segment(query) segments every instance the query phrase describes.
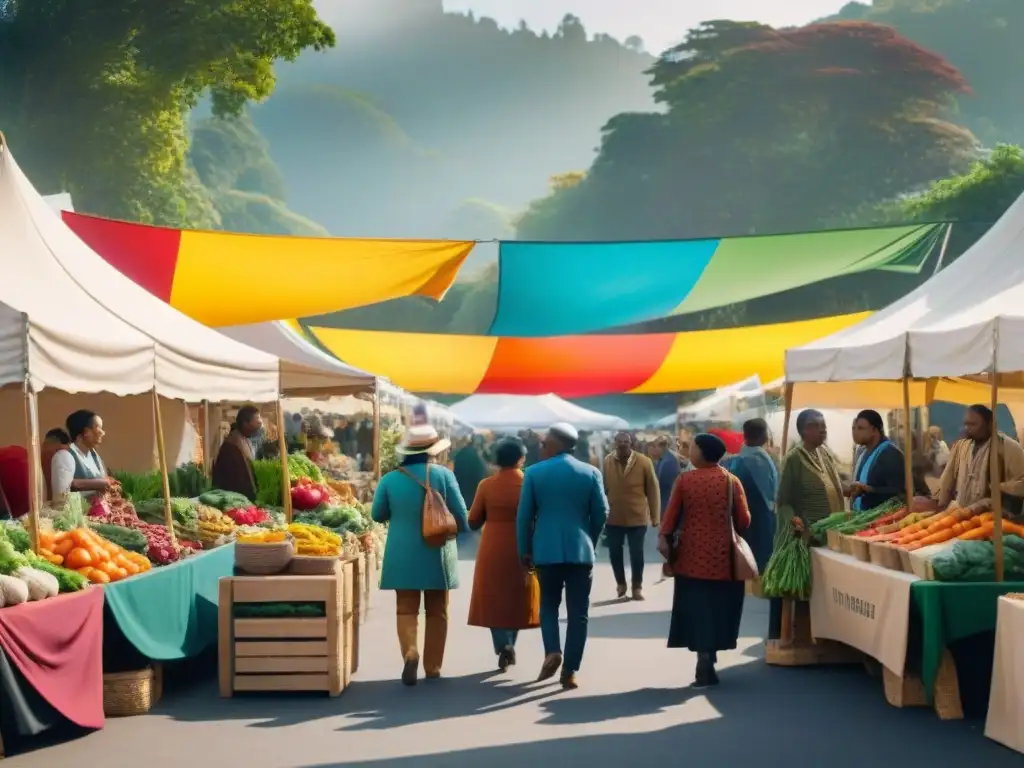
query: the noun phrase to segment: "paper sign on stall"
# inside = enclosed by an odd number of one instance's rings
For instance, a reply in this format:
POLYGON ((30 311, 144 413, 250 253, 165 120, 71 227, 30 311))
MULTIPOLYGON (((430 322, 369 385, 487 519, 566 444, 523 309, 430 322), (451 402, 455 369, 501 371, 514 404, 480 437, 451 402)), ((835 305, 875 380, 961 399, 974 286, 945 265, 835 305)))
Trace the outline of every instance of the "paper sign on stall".
POLYGON ((885 569, 828 550, 814 549, 812 553, 812 593, 810 603, 811 630, 815 639, 827 639, 841 642, 865 653, 899 676, 903 675, 906 654, 909 623, 910 585, 919 579, 913 575, 885 569))

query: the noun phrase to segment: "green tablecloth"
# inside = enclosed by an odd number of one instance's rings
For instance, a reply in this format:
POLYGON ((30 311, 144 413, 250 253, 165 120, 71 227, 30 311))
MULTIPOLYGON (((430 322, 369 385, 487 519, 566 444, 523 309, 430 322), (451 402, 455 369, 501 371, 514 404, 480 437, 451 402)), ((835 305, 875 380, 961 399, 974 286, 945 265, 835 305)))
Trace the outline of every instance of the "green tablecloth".
POLYGON ((217 613, 219 582, 220 578, 232 575, 234 564, 234 545, 228 545, 192 556, 176 564, 158 568, 106 587, 106 606, 123 635, 142 656, 155 661, 173 661, 196 656, 216 642, 218 620, 217 613))
POLYGON ((911 585, 911 609, 921 621, 921 671, 923 684, 930 701, 944 650, 949 644, 976 634, 996 629, 997 598, 1010 592, 1024 592, 1024 582, 1006 582, 962 583, 919 581, 911 585))

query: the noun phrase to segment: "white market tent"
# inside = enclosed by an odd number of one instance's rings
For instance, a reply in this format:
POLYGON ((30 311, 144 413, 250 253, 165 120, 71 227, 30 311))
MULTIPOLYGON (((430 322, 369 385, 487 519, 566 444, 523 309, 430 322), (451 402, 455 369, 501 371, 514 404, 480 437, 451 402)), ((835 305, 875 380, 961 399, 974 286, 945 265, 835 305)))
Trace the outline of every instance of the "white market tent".
POLYGON ((6 146, 0 143, 0 266, 5 276, 0 286, 0 386, 17 385, 38 393, 49 387, 71 393, 104 392, 124 396, 155 391, 165 397, 194 403, 204 399, 276 401, 280 384, 277 358, 245 346, 191 320, 149 294, 99 257, 71 232, 26 179, 6 146))
POLYGON ((581 430, 594 431, 612 431, 628 429, 628 422, 621 418, 592 411, 573 404, 553 394, 535 396, 507 395, 473 395, 453 405, 451 409, 456 418, 479 429, 499 431, 518 431, 524 429, 545 429, 557 422, 566 422, 581 430))
POLYGON ((685 404, 680 406, 676 414, 668 416, 655 423, 656 428, 674 428, 680 420, 683 423, 733 422, 738 419, 753 418, 749 413, 759 410, 750 402, 759 396, 763 397, 765 389, 761 384, 759 376, 755 375, 738 382, 718 389, 711 394, 695 402, 685 404))
POLYGON ((221 333, 237 341, 280 358, 281 388, 283 393, 290 395, 314 395, 320 392, 337 395, 372 393, 377 385, 377 376, 345 364, 320 350, 304 339, 284 322, 268 322, 256 324, 219 328, 221 333))
MULTIPOLYGON (((900 382, 906 375, 915 380, 911 386, 911 405, 921 405, 936 400, 964 403, 987 402, 990 387, 978 378, 994 371, 1003 374, 1018 374, 1024 370, 1024 199, 1023 195, 974 246, 947 268, 898 301, 856 325, 806 345, 786 351, 786 382, 796 385, 793 393, 800 400, 897 405, 902 399, 900 382)), ((1024 402, 1020 377, 999 376, 1003 402, 1024 402)))

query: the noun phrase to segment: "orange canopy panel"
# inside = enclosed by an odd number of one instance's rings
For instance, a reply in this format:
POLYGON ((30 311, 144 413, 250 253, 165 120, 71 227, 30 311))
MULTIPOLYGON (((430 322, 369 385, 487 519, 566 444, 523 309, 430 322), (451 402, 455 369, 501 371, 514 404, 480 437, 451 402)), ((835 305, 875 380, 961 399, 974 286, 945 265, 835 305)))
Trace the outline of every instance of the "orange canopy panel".
POLYGON ((169 229, 62 212, 63 220, 92 250, 147 290, 185 314, 211 327, 223 327, 328 313, 412 295, 441 300, 476 243, 463 241, 308 238, 169 229))
POLYGON ((519 338, 347 330, 318 327, 307 328, 325 348, 346 363, 382 375, 401 387, 414 392, 462 395, 478 393, 533 395, 553 393, 566 398, 613 394, 652 394, 714 389, 757 374, 765 382, 784 376, 784 350, 821 338, 866 319, 870 312, 804 321, 729 329, 680 333, 564 336, 551 338, 519 338))

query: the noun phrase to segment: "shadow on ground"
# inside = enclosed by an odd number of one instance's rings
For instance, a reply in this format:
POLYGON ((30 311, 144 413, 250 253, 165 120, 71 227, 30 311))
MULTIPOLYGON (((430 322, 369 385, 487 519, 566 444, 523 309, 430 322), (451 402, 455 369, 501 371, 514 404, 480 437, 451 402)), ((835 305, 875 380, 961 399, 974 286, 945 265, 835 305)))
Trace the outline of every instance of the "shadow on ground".
POLYGON ((182 693, 153 709, 153 714, 167 716, 182 722, 201 722, 230 719, 254 721, 251 728, 283 728, 329 718, 347 717, 354 721, 336 729, 343 731, 380 730, 499 711, 543 700, 562 691, 552 682, 542 684, 513 682, 496 671, 489 672, 429 681, 421 680, 416 688, 406 688, 397 679, 360 681, 336 699, 308 694, 249 694, 233 698, 229 707, 205 684, 182 693))
POLYGON ((616 720, 652 714, 685 703, 688 699, 705 696, 719 716, 710 720, 683 723, 654 732, 536 740, 532 742, 386 760, 323 763, 302 768, 336 768, 379 765, 454 768, 484 766, 496 768, 530 765, 656 766, 685 764, 691 768, 725 765, 814 766, 828 764, 830 768, 857 768, 883 760, 886 764, 911 766, 984 764, 988 768, 1020 768, 1022 757, 983 738, 978 722, 939 722, 929 709, 896 710, 881 703, 878 681, 870 679, 858 668, 777 669, 754 663, 725 669, 721 688, 706 690, 648 688, 608 695, 555 697, 541 703, 543 725, 565 726, 597 722, 612 728, 616 720), (820 698, 822 676, 828 677, 836 701, 820 698), (837 709, 845 714, 837 721, 837 709))

